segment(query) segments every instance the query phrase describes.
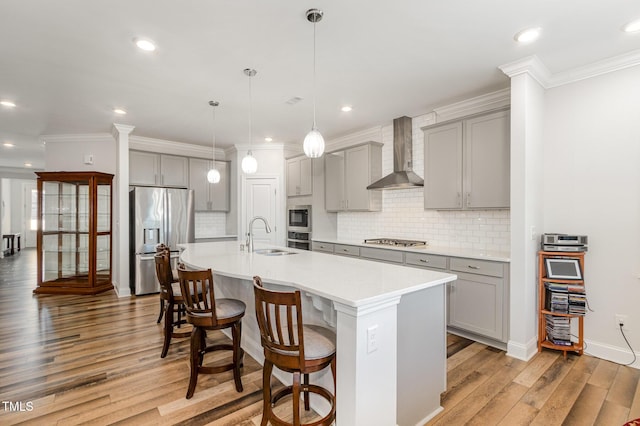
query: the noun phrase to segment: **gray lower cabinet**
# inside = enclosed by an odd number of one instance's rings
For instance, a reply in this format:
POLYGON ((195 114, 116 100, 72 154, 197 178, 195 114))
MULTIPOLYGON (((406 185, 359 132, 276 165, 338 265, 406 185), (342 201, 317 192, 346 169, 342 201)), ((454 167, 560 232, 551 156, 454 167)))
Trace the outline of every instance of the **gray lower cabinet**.
POLYGON ((359 257, 360 255, 360 248, 359 246, 355 246, 339 244, 335 244, 334 247, 334 254, 342 255, 347 256, 352 256, 359 257))
POLYGON ((447 284, 447 325, 452 331, 499 347, 508 341, 509 264, 505 262, 481 260, 407 251, 385 249, 314 241, 312 245, 312 250, 379 261, 394 263, 436 271, 456 274, 458 279, 447 284))
POLYGON ((508 296, 506 281, 508 276, 507 270, 508 266, 504 263, 462 258, 450 258, 450 272, 457 274, 458 279, 450 284, 448 290, 449 309, 448 316, 448 326, 457 328, 503 342, 507 341, 507 316, 505 307, 508 296))
POLYGON ((329 253, 334 253, 334 248, 335 250, 334 244, 330 243, 313 241, 312 244, 312 251, 315 251, 329 253))
POLYGON ((400 251, 392 250, 387 250, 378 248, 360 247, 360 257, 363 258, 387 262, 392 263, 404 263, 404 259, 405 253, 400 251))

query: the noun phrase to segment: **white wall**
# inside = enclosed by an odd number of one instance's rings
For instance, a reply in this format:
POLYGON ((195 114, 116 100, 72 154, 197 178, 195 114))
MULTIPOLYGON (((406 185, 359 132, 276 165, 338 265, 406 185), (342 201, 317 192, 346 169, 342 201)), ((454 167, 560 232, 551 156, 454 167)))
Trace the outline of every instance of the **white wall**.
POLYGON ((552 89, 547 91, 544 136, 544 162, 540 165, 544 171, 544 232, 555 232, 584 234, 589 236, 589 250, 585 258, 585 277, 589 304, 593 312, 588 312, 585 321, 585 336, 588 342, 587 352, 619 362, 631 362, 632 356, 614 322, 614 313, 629 315, 627 335, 636 352, 640 352, 640 118, 640 65, 552 89))
POLYGON ((109 134, 99 135, 66 135, 46 136, 42 138, 46 141, 45 152, 45 171, 95 171, 116 174, 116 154, 114 138, 109 134), (85 164, 85 156, 92 155, 93 164, 85 164))

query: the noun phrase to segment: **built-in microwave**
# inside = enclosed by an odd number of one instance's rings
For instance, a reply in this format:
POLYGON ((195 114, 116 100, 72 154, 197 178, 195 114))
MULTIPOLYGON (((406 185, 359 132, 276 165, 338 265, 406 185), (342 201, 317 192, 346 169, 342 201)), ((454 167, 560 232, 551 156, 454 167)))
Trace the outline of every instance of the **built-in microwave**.
POLYGON ((304 232, 308 233, 311 232, 311 206, 291 206, 287 208, 287 231, 300 232, 304 232))

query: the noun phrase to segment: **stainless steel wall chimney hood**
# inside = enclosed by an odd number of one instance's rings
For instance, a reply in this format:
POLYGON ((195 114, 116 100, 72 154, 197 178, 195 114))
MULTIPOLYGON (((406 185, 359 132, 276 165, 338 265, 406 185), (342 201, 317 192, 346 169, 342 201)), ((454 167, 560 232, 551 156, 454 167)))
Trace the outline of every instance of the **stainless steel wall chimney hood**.
POLYGON ((393 142, 394 154, 394 172, 369 185, 367 189, 372 190, 395 189, 404 189, 424 186, 424 180, 412 171, 412 118, 404 116, 393 120, 394 138, 393 142))

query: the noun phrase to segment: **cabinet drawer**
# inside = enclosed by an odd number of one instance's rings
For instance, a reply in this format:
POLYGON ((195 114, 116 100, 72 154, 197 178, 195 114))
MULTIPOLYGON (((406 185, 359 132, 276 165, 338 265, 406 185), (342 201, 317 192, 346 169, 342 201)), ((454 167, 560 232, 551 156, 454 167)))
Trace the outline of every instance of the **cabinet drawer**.
POLYGON ((461 258, 451 258, 451 263, 450 267, 451 271, 463 272, 498 277, 504 277, 504 268, 502 263, 496 262, 478 260, 461 258))
POLYGON ((396 263, 403 263, 404 259, 403 252, 399 251, 392 250, 388 250, 375 248, 361 247, 360 250, 360 257, 370 259, 396 263))
POLYGON ((312 242, 312 251, 317 251, 330 253, 334 253, 334 244, 330 243, 320 242, 312 242))
POLYGON ((443 269, 447 269, 447 257, 427 254, 413 253, 406 252, 405 256, 405 260, 406 264, 424 267, 443 269))
POLYGON ((335 247, 334 252, 335 254, 351 256, 359 256, 360 254, 360 248, 357 246, 344 245, 336 244, 335 247))

